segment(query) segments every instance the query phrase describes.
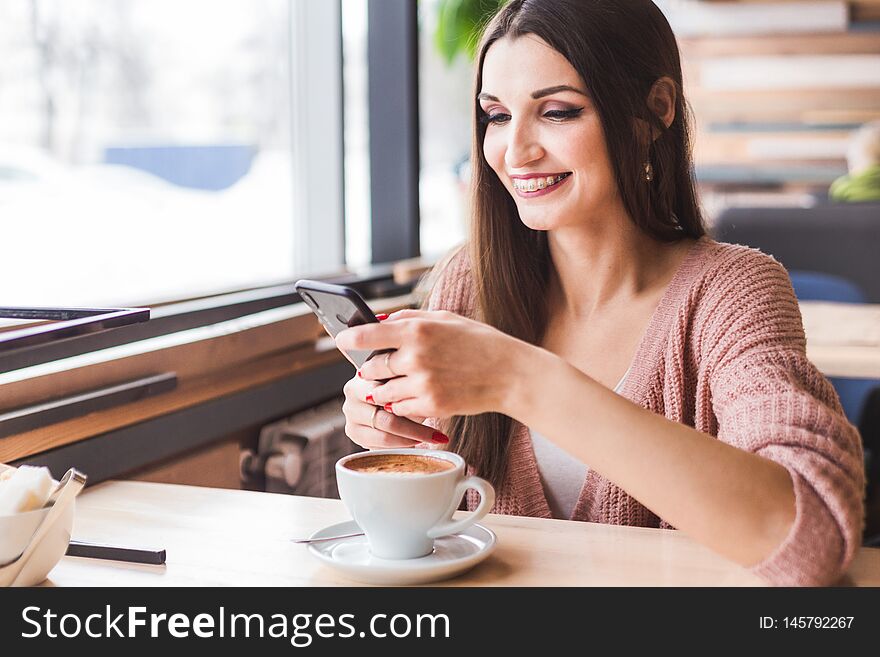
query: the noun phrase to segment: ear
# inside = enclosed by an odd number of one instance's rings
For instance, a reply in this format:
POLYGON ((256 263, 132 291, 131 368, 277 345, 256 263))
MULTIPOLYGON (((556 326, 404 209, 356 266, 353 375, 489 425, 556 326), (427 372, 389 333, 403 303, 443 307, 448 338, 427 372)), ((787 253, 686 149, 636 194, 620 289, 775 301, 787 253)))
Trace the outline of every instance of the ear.
MULTIPOLYGON (((647 103, 648 107, 663 123, 669 129, 675 118, 675 112, 677 96, 676 86, 673 80, 667 76, 660 78, 653 84, 648 96, 647 103)), ((654 141, 661 134, 655 128, 652 131, 654 141)))

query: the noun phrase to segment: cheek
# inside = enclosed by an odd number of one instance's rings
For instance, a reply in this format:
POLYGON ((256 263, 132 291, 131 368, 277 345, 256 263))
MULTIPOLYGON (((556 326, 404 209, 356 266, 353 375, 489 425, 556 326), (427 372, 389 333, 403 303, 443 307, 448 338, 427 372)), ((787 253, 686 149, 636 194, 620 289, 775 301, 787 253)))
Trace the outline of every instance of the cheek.
POLYGON ((505 147, 504 141, 497 136, 493 136, 491 129, 486 135, 483 142, 483 153, 486 160, 490 167, 503 179, 505 147))
POLYGON ((564 159, 571 162, 575 167, 594 167, 607 159, 603 142, 591 131, 572 131, 559 141, 559 148, 564 154, 564 159))
POLYGON ((606 146, 602 137, 591 132, 586 134, 574 135, 566 142, 565 147, 568 156, 567 160, 587 174, 584 182, 588 183, 591 187, 596 186, 602 187, 615 186, 615 176, 611 160, 608 154, 606 146))

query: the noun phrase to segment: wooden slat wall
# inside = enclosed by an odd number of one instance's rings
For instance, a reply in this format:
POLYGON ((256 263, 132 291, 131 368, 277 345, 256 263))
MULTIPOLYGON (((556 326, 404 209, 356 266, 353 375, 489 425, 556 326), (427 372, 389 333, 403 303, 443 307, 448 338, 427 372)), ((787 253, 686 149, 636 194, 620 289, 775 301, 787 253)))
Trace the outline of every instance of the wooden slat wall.
MULTIPOLYGON (((880 0, 851 0, 847 3, 849 7, 850 18, 856 22, 867 22, 880 20, 880 0)), ((725 2, 737 1, 746 4, 765 4, 769 1, 780 3, 789 3, 802 2, 805 0, 702 0, 708 4, 717 4, 725 2)))
MULTIPOLYGON (((857 0, 848 2, 848 26, 846 31, 774 34, 740 34, 733 36, 679 36, 687 95, 694 111, 696 129, 695 156, 698 172, 748 171, 778 176, 774 181, 782 192, 789 186, 822 194, 835 176, 846 172, 845 152, 851 135, 862 123, 880 118, 880 0, 857 0), (814 170, 817 174, 806 185, 804 171, 814 170), (734 70, 727 80, 722 73, 733 66, 734 70), (748 84, 749 76, 754 76, 755 84, 748 84), (788 169, 792 179, 785 180, 788 169), (771 75, 779 82, 773 85, 771 75)), ((752 179, 703 182, 704 193, 748 187, 752 179)), ((762 5, 777 8, 792 4, 795 0, 736 0, 735 4, 746 5, 759 17, 762 5)), ((720 6, 722 1, 703 0, 702 7, 720 6)))

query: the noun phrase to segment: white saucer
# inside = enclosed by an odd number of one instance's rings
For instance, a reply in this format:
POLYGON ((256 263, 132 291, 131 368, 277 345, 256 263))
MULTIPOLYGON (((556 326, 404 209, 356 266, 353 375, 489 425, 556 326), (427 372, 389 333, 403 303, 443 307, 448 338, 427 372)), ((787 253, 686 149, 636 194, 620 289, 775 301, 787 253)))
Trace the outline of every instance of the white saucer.
MULTIPOLYGON (((309 544, 308 549, 315 557, 354 580, 367 583, 387 585, 419 584, 449 578, 468 570, 487 557, 494 550, 497 540, 495 533, 477 523, 459 533, 436 539, 434 553, 417 559, 391 560, 377 558, 370 554, 366 537, 362 535, 333 541, 326 541, 309 544)), ((362 531, 353 520, 329 526, 314 533, 310 538, 318 538, 349 534, 362 531)))

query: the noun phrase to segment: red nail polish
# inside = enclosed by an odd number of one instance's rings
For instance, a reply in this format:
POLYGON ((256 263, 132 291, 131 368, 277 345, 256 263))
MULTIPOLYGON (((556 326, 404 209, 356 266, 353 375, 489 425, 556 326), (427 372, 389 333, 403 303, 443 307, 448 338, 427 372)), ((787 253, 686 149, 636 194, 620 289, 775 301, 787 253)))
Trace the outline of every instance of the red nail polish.
POLYGON ((432 435, 432 442, 438 443, 445 444, 449 442, 449 438, 444 434, 440 432, 434 432, 432 435))
POLYGON ((357 375, 359 378, 363 378, 363 376, 360 370, 357 370, 357 375))
POLYGON ((392 403, 388 403, 383 406, 384 410, 390 413, 392 413, 393 412, 392 407, 392 403))
POLYGON ((378 320, 381 321, 388 319, 389 315, 385 313, 379 313, 375 315, 378 320))
POLYGON ((370 404, 375 404, 375 402, 372 394, 368 394, 366 398, 366 402, 370 404))

